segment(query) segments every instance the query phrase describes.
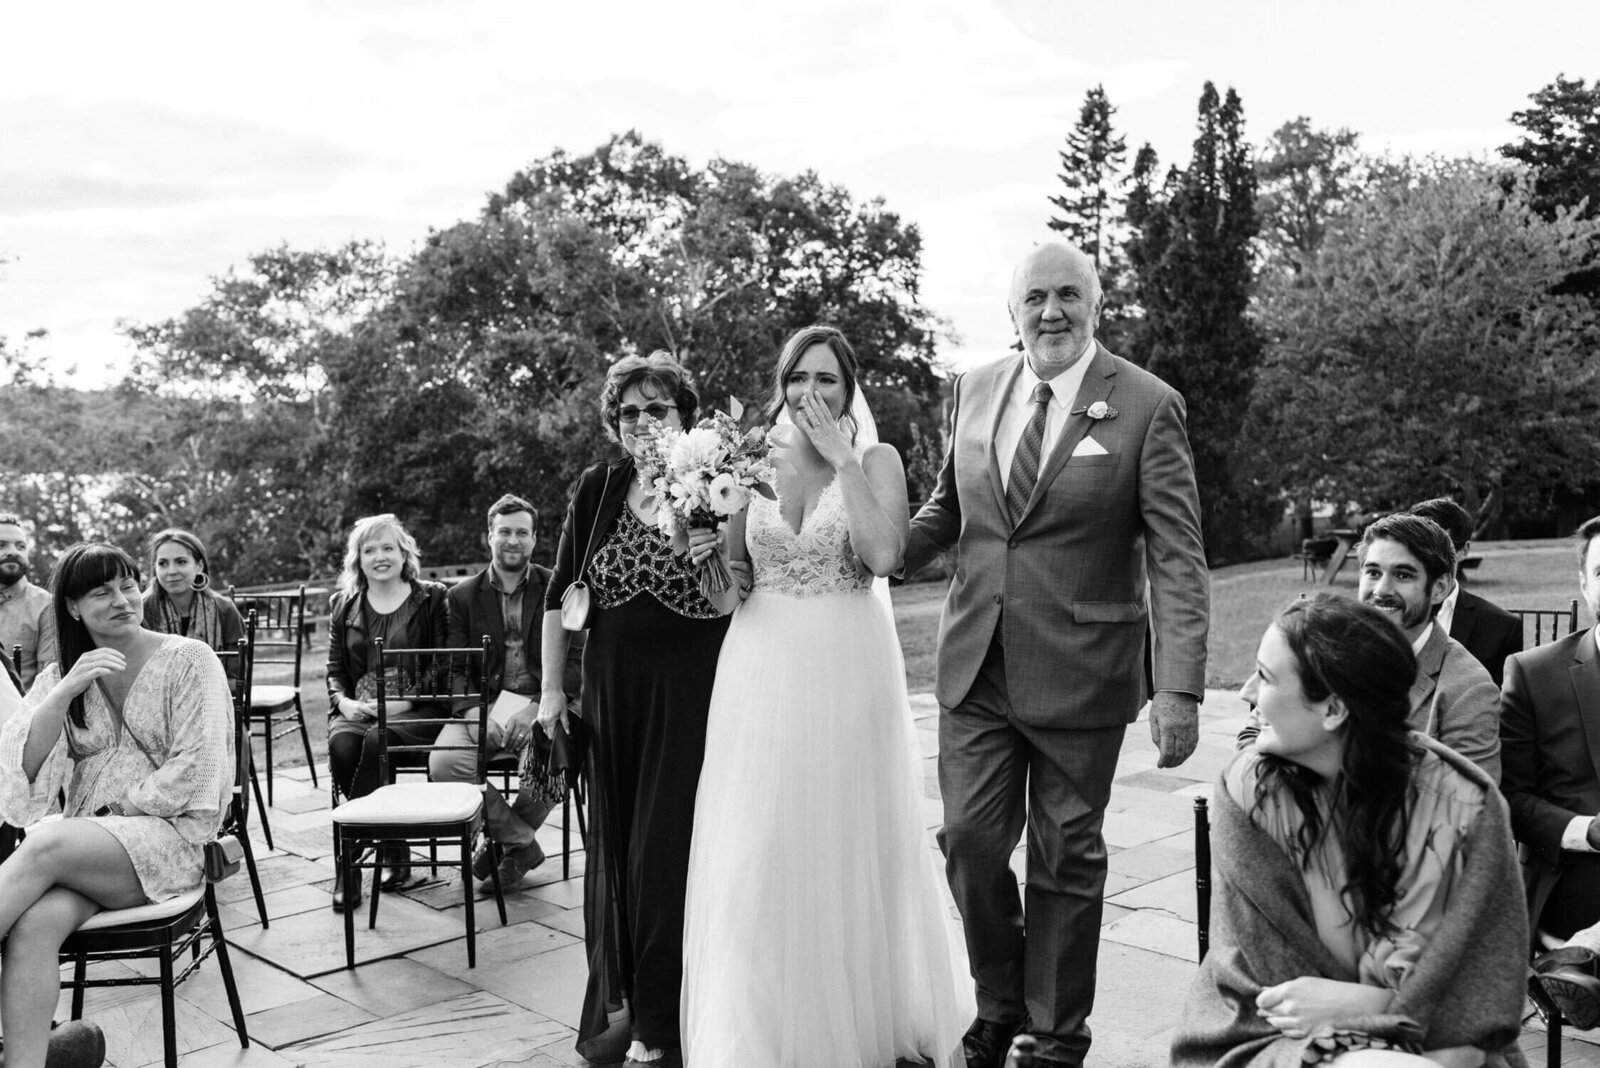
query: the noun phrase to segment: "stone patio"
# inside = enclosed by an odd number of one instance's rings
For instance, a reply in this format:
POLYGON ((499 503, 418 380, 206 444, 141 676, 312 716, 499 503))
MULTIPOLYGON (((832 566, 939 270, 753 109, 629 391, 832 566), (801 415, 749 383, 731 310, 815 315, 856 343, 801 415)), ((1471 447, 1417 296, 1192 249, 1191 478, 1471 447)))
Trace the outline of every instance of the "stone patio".
MULTIPOLYGON (((214 960, 178 989, 178 1043, 185 1068, 264 1068, 293 1065, 368 1068, 584 1065, 572 1048, 586 974, 580 894, 584 855, 574 830, 571 880, 561 880, 559 811, 539 834, 549 860, 507 898, 509 925, 501 928, 488 895, 478 895, 478 966, 466 968, 460 885, 451 869, 383 899, 377 930, 367 930, 365 909, 357 916, 357 969, 345 970, 341 917, 327 906, 333 871, 325 791, 312 789, 303 767, 279 775, 271 821, 277 850, 268 852, 258 826, 254 830, 271 927, 261 930, 247 879, 240 875, 218 888, 251 1038, 249 1050, 239 1050, 214 960)), ((1104 830, 1111 856, 1090 1064, 1118 1068, 1153 1068, 1167 1063, 1167 1049, 1197 957, 1191 809, 1229 758, 1244 709, 1232 694, 1212 691, 1203 706, 1199 749, 1182 768, 1160 771, 1143 721, 1129 729, 1104 830)), ((110 1063, 120 1068, 160 1064, 161 1018, 154 988, 88 991, 85 1014, 106 1029, 110 1063)), ((929 849, 941 817, 933 764, 937 743, 932 696, 912 698, 927 772, 929 849)), ((1600 1032, 1577 1034, 1564 1035, 1564 1064, 1600 1067, 1600 1032)), ((1544 1064, 1544 1034, 1531 1019, 1521 1043, 1535 1066, 1544 1064)), ((959 938, 959 920, 950 906, 950 930, 959 938)), ((67 1018, 65 991, 57 1018, 67 1018)), ((1020 845, 1013 868, 1023 868, 1020 845)))

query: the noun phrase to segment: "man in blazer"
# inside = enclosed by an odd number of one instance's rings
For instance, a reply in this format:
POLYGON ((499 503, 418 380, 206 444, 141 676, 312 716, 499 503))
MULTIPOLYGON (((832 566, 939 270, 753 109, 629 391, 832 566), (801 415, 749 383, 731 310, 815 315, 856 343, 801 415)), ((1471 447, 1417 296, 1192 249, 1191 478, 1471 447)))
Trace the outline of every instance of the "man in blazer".
MULTIPOLYGON (((519 752, 532 740, 541 683, 540 636, 549 570, 531 562, 538 514, 530 503, 516 496, 504 495, 487 512, 491 566, 451 588, 447 598, 450 648, 477 647, 485 634, 491 639, 485 669, 485 688, 491 708, 503 690, 530 697, 527 708, 513 716, 503 729, 491 721, 488 758, 519 752)), ((545 858, 534 837, 551 805, 534 797, 524 784, 510 803, 492 783, 486 789, 485 818, 488 838, 500 846, 499 879, 502 889, 510 889, 545 858)), ((475 753, 464 750, 436 750, 430 757, 430 778, 434 781, 476 782, 475 753)), ((562 684, 570 703, 576 703, 581 685, 582 634, 572 636, 562 684)), ((450 723, 440 732, 439 744, 470 746, 477 740, 474 724, 450 723)), ((473 857, 472 872, 479 880, 490 880, 494 857, 486 841, 473 857)), ((462 701, 458 713, 475 706, 475 702, 462 701)))
POLYGON ((1411 644, 1417 659, 1417 675, 1411 690, 1410 727, 1436 739, 1478 765, 1498 783, 1500 779, 1499 694, 1485 667, 1448 634, 1436 618, 1457 561, 1449 535, 1438 524, 1414 514, 1393 514, 1369 525, 1356 549, 1361 563, 1358 590, 1359 600, 1389 614, 1411 644))
MULTIPOLYGON (((1531 914, 1537 928, 1562 938, 1600 922, 1600 747, 1600 628, 1592 628, 1516 654, 1508 660, 1501 704, 1501 731, 1504 767, 1502 787, 1510 808, 1514 834, 1524 848, 1524 870, 1531 914)), ((1580 590, 1592 613, 1600 610, 1600 519, 1597 515, 1579 527, 1580 590)))
POLYGON ((1093 339, 1102 297, 1093 265, 1079 249, 1054 242, 1030 251, 1014 272, 1008 305, 1025 352, 970 371, 956 382, 949 448, 933 494, 913 520, 904 573, 909 574, 952 545, 960 552, 940 626, 936 693, 941 708, 939 774, 945 812, 940 838, 976 981, 979 1013, 964 1042, 971 1068, 999 1066, 1013 1035, 1025 1027, 1039 1038, 1040 1065, 1079 1065, 1088 1049, 1107 854, 1100 830, 1125 729, 1148 699, 1161 768, 1185 761, 1197 742, 1197 705, 1203 693, 1209 593, 1193 464, 1181 396, 1156 377, 1107 351, 1093 339), (1026 823, 1028 835, 1026 918, 1007 860, 1026 823), (1152 640, 1154 698, 1146 686, 1146 640, 1152 640))
MULTIPOLYGON (((1502 686, 1505 659, 1523 648, 1523 627, 1520 619, 1489 601, 1466 590, 1456 574, 1450 576, 1449 589, 1438 613, 1438 619, 1451 638, 1460 643, 1487 669, 1496 687, 1502 686)), ((1437 498, 1414 505, 1409 513, 1437 522, 1452 540, 1458 565, 1468 554, 1473 528, 1471 517, 1462 506, 1449 498, 1437 498)))

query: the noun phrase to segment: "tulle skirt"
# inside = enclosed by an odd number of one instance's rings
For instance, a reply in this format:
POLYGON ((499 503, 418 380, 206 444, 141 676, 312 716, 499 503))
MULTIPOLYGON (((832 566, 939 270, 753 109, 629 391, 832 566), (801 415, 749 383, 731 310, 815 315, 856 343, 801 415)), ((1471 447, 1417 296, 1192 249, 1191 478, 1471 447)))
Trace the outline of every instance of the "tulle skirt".
POLYGON ((706 754, 695 807, 685 928, 682 1036, 689 1068, 890 1068, 901 1058, 938 1065, 961 1065, 960 1039, 974 1012, 964 955, 948 932, 935 857, 923 828, 921 761, 906 697, 903 662, 888 606, 868 593, 796 597, 757 589, 736 613, 722 648, 708 721, 706 754))

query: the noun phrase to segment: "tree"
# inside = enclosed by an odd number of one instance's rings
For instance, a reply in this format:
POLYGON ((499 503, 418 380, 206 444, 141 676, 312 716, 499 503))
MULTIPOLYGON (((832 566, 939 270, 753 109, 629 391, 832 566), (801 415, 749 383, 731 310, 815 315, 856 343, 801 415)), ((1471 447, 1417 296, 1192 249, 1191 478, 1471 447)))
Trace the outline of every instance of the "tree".
POLYGON ((1183 394, 1188 408, 1188 432, 1194 452, 1208 555, 1215 562, 1246 550, 1271 514, 1267 495, 1246 476, 1247 458, 1239 443, 1262 343, 1249 315, 1252 287, 1252 243, 1258 227, 1254 204, 1256 186, 1250 147, 1244 138, 1242 102, 1231 88, 1223 99, 1208 81, 1198 102, 1199 130, 1188 169, 1174 169, 1157 185, 1158 157, 1147 144, 1136 157, 1127 218, 1135 233, 1127 249, 1142 317, 1134 325, 1133 356, 1183 394))
POLYGON ((1330 217, 1341 210, 1359 190, 1358 136, 1346 128, 1333 131, 1313 129, 1310 119, 1302 115, 1280 126, 1268 139, 1255 165, 1258 192, 1256 206, 1260 221, 1260 235, 1265 269, 1286 269, 1297 274, 1320 248, 1330 217))
MULTIPOLYGON (((1501 154, 1531 169, 1530 207, 1543 218, 1551 221, 1563 209, 1575 211, 1583 218, 1600 217, 1600 81, 1590 88, 1583 79, 1569 80, 1559 74, 1554 82, 1529 96, 1535 106, 1512 114, 1511 120, 1526 131, 1521 141, 1501 146, 1501 154)), ((1560 285, 1563 291, 1582 294, 1600 305, 1600 265, 1594 255, 1573 263, 1560 285)))
POLYGON ((357 460, 345 446, 349 419, 381 418, 381 413, 350 413, 339 405, 334 383, 364 372, 369 318, 389 297, 393 267, 380 245, 355 241, 335 250, 298 251, 283 247, 251 257, 248 269, 213 280, 212 292, 183 315, 158 323, 127 328, 141 353, 126 383, 129 391, 162 397, 168 405, 160 447, 168 465, 129 495, 128 505, 143 526, 188 525, 202 536, 217 569, 241 584, 325 572, 335 562, 350 519, 346 504, 350 466, 357 460))
POLYGON ((1062 170, 1058 177, 1066 192, 1048 199, 1059 211, 1047 224, 1082 249, 1094 262, 1097 272, 1104 274, 1112 266, 1113 232, 1120 219, 1122 204, 1123 168, 1126 158, 1126 138, 1113 131, 1112 118, 1116 111, 1100 84, 1087 91, 1076 125, 1067 133, 1065 149, 1059 152, 1062 170))
POLYGON ((1487 501, 1502 501, 1511 515, 1546 509, 1559 490, 1597 469, 1600 447, 1592 432, 1600 407, 1600 372, 1591 355, 1600 339, 1600 319, 1590 301, 1556 291, 1569 266, 1600 246, 1600 222, 1564 208, 1550 221, 1539 215, 1530 181, 1470 161, 1403 164, 1332 224, 1318 256, 1292 285, 1280 281, 1263 292, 1263 316, 1273 340, 1262 371, 1245 445, 1271 459, 1272 481, 1288 491, 1373 509, 1399 508, 1424 498, 1452 494, 1476 514, 1487 501))

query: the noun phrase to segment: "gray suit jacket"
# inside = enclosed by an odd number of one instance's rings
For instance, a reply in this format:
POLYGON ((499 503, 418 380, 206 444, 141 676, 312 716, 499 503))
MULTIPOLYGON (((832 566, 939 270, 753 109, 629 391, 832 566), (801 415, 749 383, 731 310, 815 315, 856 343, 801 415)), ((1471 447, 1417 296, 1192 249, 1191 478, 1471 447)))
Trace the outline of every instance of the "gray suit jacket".
POLYGON ((994 441, 1004 401, 1023 367, 1020 353, 974 370, 957 379, 949 447, 933 494, 913 520, 904 571, 908 575, 953 544, 960 554, 940 626, 936 694, 941 706, 953 707, 967 695, 998 627, 1005 650, 1006 680, 1013 712, 1025 724, 1061 728, 1094 728, 1130 723, 1146 700, 1145 649, 1152 614, 1154 688, 1203 695, 1209 596, 1194 469, 1181 395, 1159 379, 1097 345, 1060 438, 1043 464, 1034 493, 1019 523, 1012 528, 994 441), (1093 421, 1084 410, 1099 400, 1117 409, 1116 417, 1093 421), (1073 455, 1085 438, 1093 438, 1104 454, 1073 455))
POLYGON ((1411 705, 1410 728, 1436 739, 1483 769, 1498 784, 1501 778, 1499 723, 1499 690, 1486 669, 1468 650, 1436 624, 1417 659, 1419 668, 1410 693, 1411 705))

